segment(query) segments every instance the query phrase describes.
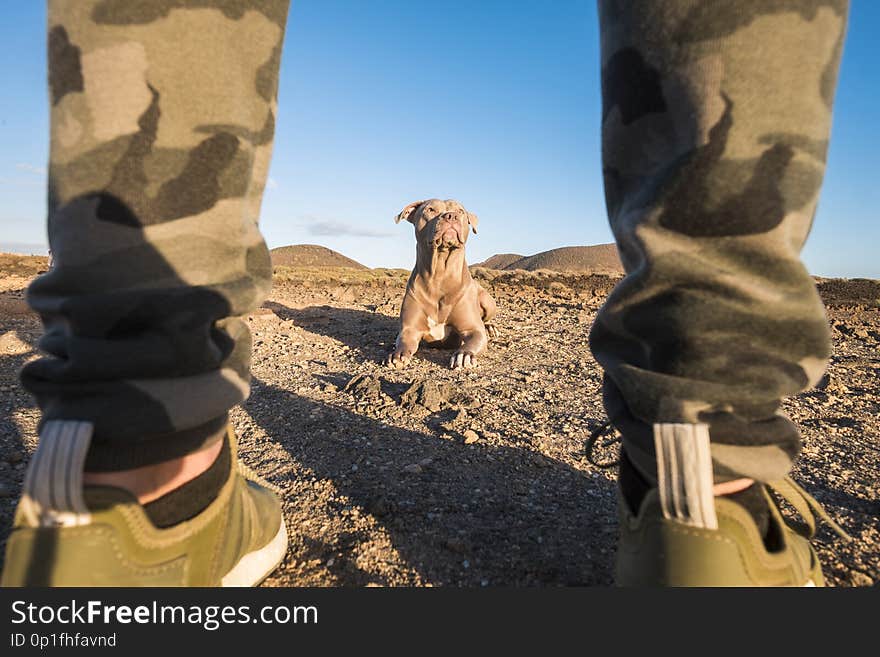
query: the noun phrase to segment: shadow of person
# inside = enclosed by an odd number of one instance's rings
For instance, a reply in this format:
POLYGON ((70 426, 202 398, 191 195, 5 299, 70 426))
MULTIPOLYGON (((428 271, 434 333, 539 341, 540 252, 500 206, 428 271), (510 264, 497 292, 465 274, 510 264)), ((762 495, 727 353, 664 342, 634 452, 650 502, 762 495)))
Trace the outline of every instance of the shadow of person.
MULTIPOLYGON (((36 353, 35 338, 40 328, 38 318, 29 312, 22 299, 23 312, 10 312, 10 303, 0 303, 7 312, 0 314, 0 400, 0 487, 3 491, 3 502, 10 502, 0 505, 0 571, 4 560, 6 540, 11 529, 15 506, 14 501, 20 496, 28 449, 25 443, 21 421, 22 413, 36 408, 33 398, 21 387, 18 375, 24 364, 36 353)), ((0 298, 3 302, 18 301, 23 295, 23 290, 0 292, 0 298)))
POLYGON ((325 305, 312 306, 296 309, 275 301, 269 301, 262 304, 273 311, 280 319, 293 322, 297 326, 307 331, 332 338, 355 350, 363 357, 380 359, 395 341, 398 327, 398 319, 381 313, 349 308, 341 308, 325 305))
MULTIPOLYGON (((364 359, 382 363, 393 349, 399 328, 399 318, 376 312, 350 308, 342 308, 325 305, 313 306, 297 309, 275 301, 268 301, 262 306, 273 311, 281 320, 293 322, 296 326, 310 332, 330 337, 346 345, 357 352, 364 359)), ((422 342, 414 358, 426 360, 436 365, 448 367, 451 353, 456 344, 451 341, 447 344, 422 342)))
MULTIPOLYGON (((316 503, 309 488, 295 482, 304 467, 319 480, 329 480, 347 502, 375 518, 408 568, 417 572, 420 580, 438 585, 608 585, 611 581, 611 559, 617 531, 613 486, 608 479, 535 454, 527 449, 481 443, 470 445, 403 428, 335 406, 291 394, 283 388, 254 379, 251 397, 243 407, 253 421, 289 453, 298 466, 276 472, 275 483, 287 488, 288 501, 294 508, 316 503)), ((290 527, 294 560, 333 559, 332 574, 340 585, 386 584, 382 577, 353 564, 352 558, 334 558, 341 551, 344 556, 356 551, 353 546, 370 538, 363 532, 353 534, 342 518, 344 545, 329 543, 326 536, 316 537, 312 527, 290 527)))

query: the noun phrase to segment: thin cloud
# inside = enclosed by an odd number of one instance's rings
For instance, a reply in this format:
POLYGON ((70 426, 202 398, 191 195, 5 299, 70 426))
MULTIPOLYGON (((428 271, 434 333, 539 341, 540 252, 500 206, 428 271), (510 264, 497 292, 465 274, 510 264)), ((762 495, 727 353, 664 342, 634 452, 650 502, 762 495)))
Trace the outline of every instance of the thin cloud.
POLYGON ((40 175, 45 175, 47 172, 46 168, 44 167, 34 165, 25 163, 18 163, 14 166, 17 170, 35 174, 40 175))
POLYGON ((312 220, 306 226, 306 230, 310 235, 319 236, 350 236, 376 238, 385 238, 393 236, 393 233, 356 227, 342 222, 331 220, 312 220))

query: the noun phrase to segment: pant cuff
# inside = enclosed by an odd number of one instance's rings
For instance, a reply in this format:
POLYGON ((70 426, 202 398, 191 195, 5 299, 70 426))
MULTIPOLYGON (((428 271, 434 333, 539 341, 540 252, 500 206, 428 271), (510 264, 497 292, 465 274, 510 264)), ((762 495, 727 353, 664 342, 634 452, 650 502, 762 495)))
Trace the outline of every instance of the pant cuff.
POLYGON ((228 412, 223 415, 199 426, 176 432, 146 436, 135 442, 117 442, 97 436, 93 437, 85 462, 84 470, 88 472, 103 472, 125 470, 146 466, 181 457, 201 450, 223 439, 223 430, 228 422, 228 412))

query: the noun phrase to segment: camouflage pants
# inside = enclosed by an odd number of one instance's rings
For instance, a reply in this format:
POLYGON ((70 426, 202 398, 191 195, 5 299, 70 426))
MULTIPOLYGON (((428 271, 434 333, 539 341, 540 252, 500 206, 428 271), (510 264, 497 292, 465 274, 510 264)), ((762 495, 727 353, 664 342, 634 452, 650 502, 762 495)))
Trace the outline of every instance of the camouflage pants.
MULTIPOLYGON (((256 223, 271 151, 280 53, 287 9, 287 0, 53 0, 49 12, 49 74, 51 109, 49 236, 57 267, 30 286, 29 301, 46 323, 41 346, 48 355, 24 368, 23 382, 37 397, 45 420, 87 420, 95 425, 87 465, 92 470, 132 467, 188 453, 216 434, 231 407, 248 395, 249 333, 239 317, 265 298, 271 282, 270 262, 256 223)), ((606 405, 635 463, 649 476, 653 466, 651 426, 664 422, 708 423, 718 473, 773 478, 786 471, 800 444, 795 427, 778 412, 780 400, 816 381, 830 351, 823 308, 798 255, 811 223, 823 171, 833 93, 845 22, 846 3, 815 0, 601 2, 604 160, 608 212, 628 274, 600 313, 590 339, 597 359, 606 370, 606 405)))
POLYGON ((603 114, 603 166, 607 208, 626 274, 602 308, 591 332, 591 348, 605 371, 604 398, 609 417, 622 434, 627 455, 649 480, 655 476, 653 433, 657 424, 708 425, 716 480, 745 475, 764 482, 784 476, 801 447, 798 429, 780 411, 780 399, 808 388, 820 378, 830 353, 829 332, 821 300, 799 256, 813 219, 824 170, 834 94, 848 7, 846 0, 659 0, 655 2, 600 1, 603 114))
POLYGON ((22 382, 38 398, 43 420, 85 420, 95 425, 86 467, 91 470, 123 469, 184 455, 219 434, 230 408, 248 396, 251 340, 246 324, 237 317, 260 304, 271 286, 271 264, 256 223, 272 149, 279 63, 287 13, 287 0, 149 0, 50 0, 48 34, 51 131, 48 213, 49 239, 56 267, 30 285, 28 302, 42 317, 46 330, 39 346, 49 355, 25 367, 22 382))

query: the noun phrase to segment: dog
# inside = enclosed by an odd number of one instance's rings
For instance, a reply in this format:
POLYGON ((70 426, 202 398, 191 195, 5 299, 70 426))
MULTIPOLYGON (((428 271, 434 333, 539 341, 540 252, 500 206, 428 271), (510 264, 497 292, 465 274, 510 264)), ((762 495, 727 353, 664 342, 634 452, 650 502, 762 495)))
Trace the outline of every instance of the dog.
POLYGON ((476 358, 486 347, 489 338, 498 334, 491 322, 498 310, 493 299, 471 276, 465 260, 465 245, 471 230, 476 234, 479 219, 454 200, 427 199, 408 204, 395 218, 395 223, 405 220, 414 225, 417 245, 415 266, 408 281, 400 313, 400 328, 393 351, 386 357, 386 364, 395 368, 404 367, 417 351, 422 341, 455 350, 450 359, 450 367, 454 369, 475 367, 476 358))

